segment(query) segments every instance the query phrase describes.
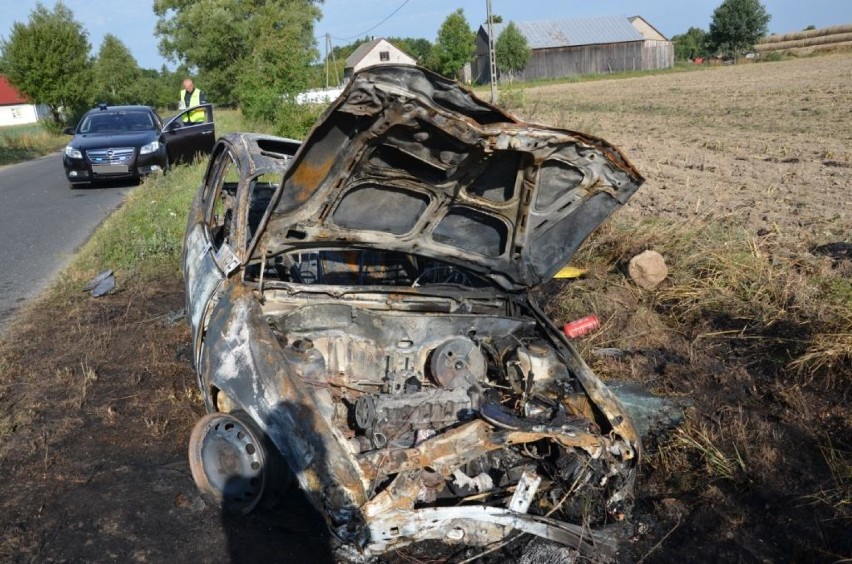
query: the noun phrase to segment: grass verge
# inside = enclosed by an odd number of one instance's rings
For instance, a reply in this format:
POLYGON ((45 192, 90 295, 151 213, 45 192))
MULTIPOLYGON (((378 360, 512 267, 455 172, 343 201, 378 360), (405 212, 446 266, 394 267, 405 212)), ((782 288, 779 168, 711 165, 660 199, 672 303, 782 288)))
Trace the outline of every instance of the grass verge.
POLYGON ((18 126, 9 126, 0 128, 0 166, 11 164, 36 158, 58 150, 67 143, 69 137, 64 135, 52 133, 39 124, 30 124, 18 126))
POLYGON ((806 248, 791 248, 772 232, 758 237, 729 217, 707 216, 676 224, 647 219, 632 224, 617 216, 593 235, 574 259, 575 264, 590 269, 587 279, 561 284, 549 306, 553 318, 568 320, 595 312, 601 317, 602 330, 580 343, 597 372, 619 379, 636 379, 669 396, 689 398, 683 424, 672 433, 655 437, 649 449, 645 481, 661 492, 720 507, 719 511, 742 511, 741 499, 759 499, 765 495, 775 503, 783 491, 802 502, 819 506, 836 522, 852 519, 850 488, 852 461, 848 451, 848 413, 843 397, 852 380, 852 292, 843 263, 811 254, 806 248), (660 252, 668 262, 669 278, 653 291, 642 291, 631 283, 626 273, 629 259, 648 248, 660 252), (619 361, 594 356, 596 349, 626 351, 619 361))

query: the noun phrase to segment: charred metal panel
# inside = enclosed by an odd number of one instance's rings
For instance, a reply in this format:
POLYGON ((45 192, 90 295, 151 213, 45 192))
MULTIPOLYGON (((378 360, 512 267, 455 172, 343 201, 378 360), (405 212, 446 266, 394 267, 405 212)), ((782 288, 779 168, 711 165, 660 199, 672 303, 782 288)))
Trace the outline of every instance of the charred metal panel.
POLYGON ((420 68, 382 65, 356 74, 338 101, 332 105, 306 141, 285 178, 282 194, 263 240, 274 254, 311 243, 361 246, 406 251, 416 248, 419 254, 454 261, 489 276, 508 289, 529 286, 548 280, 564 265, 589 233, 634 193, 644 180, 616 149, 600 139, 574 132, 525 124, 473 97, 466 90, 420 68))
POLYGON ((260 306, 251 294, 241 286, 230 285, 224 291, 211 316, 201 368, 204 382, 226 394, 235 405, 250 414, 283 455, 298 479, 301 486, 340 537, 353 542, 352 531, 358 531, 359 513, 358 509, 366 500, 364 485, 337 430, 329 426, 327 420, 315 411, 315 406, 322 404, 315 396, 313 388, 303 385, 299 349, 282 349, 265 321, 260 306))

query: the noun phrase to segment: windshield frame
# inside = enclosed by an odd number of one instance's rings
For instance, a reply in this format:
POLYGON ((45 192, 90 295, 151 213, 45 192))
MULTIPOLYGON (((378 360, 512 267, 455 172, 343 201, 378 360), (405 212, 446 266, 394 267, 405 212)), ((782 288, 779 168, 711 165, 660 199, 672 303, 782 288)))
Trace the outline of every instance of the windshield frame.
MULTIPOLYGON (((316 292, 337 295, 352 293, 397 293, 430 294, 442 297, 451 297, 463 292, 467 298, 474 296, 492 297, 509 293, 487 277, 470 269, 466 265, 429 257, 380 249, 359 247, 336 247, 322 246, 295 249, 266 257, 267 272, 263 277, 263 287, 268 288, 287 288, 294 291, 316 292), (402 257, 421 269, 411 284, 378 283, 343 281, 328 283, 318 280, 313 282, 291 279, 287 280, 268 274, 270 270, 274 270, 277 258, 298 255, 352 253, 369 253, 374 257, 378 254, 388 253, 388 260, 397 260, 402 257), (448 269, 451 280, 437 281, 421 281, 427 270, 437 268, 448 269), (474 283, 467 285, 456 282, 458 274, 474 283)), ((261 279, 259 274, 260 260, 254 259, 243 268, 242 278, 245 283, 259 285, 261 279)), ((294 266, 289 262, 288 267, 294 266)))

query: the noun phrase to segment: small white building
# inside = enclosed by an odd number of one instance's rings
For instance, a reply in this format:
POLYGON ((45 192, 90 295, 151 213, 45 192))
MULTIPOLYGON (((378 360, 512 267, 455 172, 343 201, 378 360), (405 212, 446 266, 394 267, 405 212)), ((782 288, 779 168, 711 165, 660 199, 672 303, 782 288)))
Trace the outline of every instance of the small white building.
POLYGON ((34 123, 49 114, 49 106, 33 104, 22 95, 8 81, 5 76, 0 75, 0 126, 21 125, 34 123))
POLYGON ((354 73, 364 68, 371 66, 385 64, 416 64, 416 60, 383 38, 379 38, 360 45, 345 61, 344 77, 348 80, 354 73))

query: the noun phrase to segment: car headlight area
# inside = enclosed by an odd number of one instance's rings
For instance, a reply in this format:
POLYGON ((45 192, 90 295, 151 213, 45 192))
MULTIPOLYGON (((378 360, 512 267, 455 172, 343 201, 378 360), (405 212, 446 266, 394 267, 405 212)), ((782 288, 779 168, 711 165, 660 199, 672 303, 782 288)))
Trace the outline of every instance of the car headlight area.
POLYGON ((66 156, 70 158, 77 159, 82 159, 83 157, 82 152, 78 149, 77 149, 70 145, 67 145, 64 151, 66 156))
POLYGON ((151 154, 149 153, 154 153, 160 149, 161 143, 158 141, 154 141, 142 146, 140 149, 140 155, 151 154))

